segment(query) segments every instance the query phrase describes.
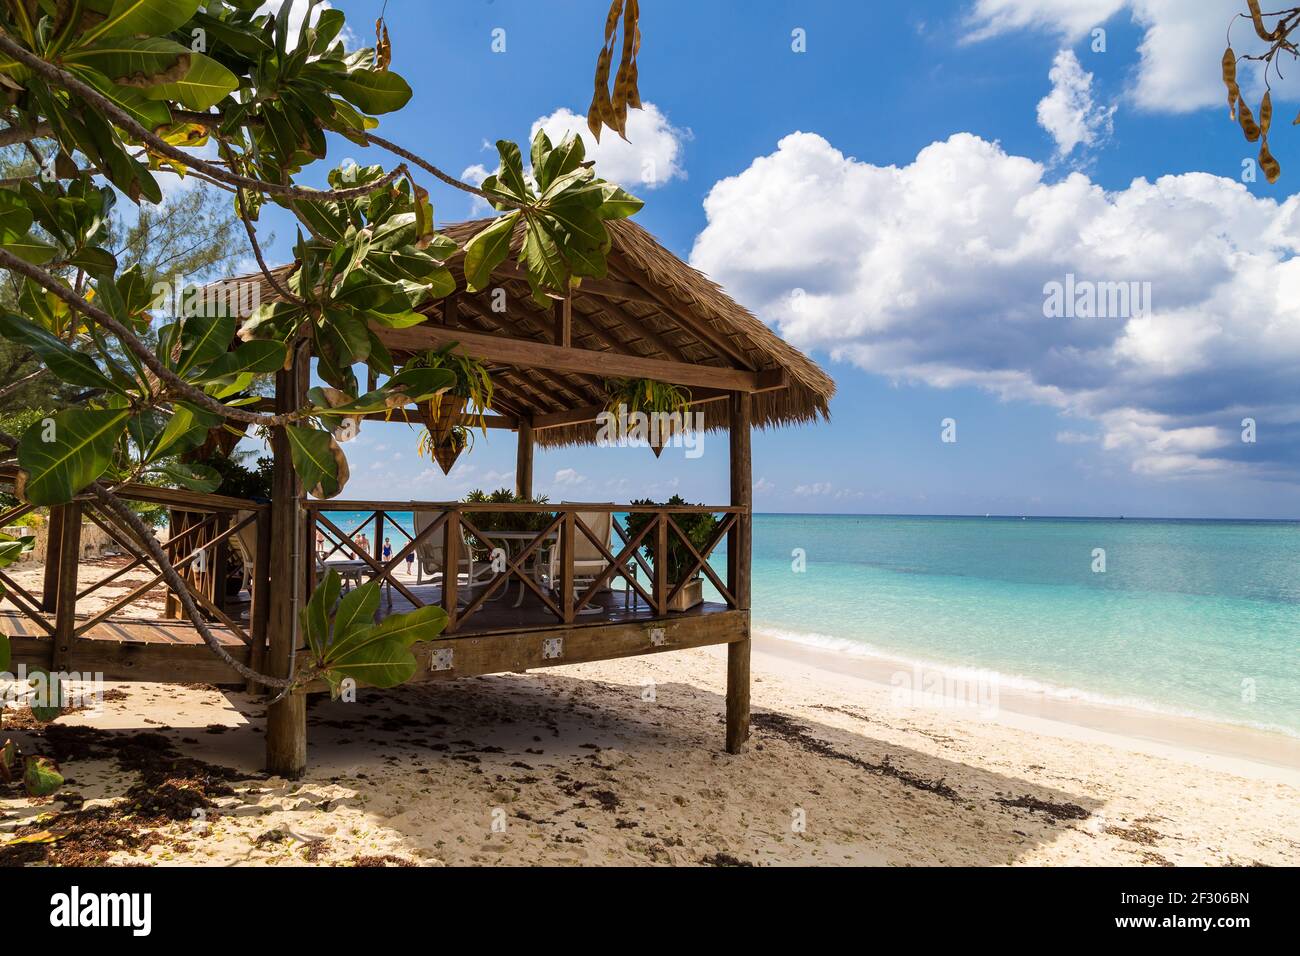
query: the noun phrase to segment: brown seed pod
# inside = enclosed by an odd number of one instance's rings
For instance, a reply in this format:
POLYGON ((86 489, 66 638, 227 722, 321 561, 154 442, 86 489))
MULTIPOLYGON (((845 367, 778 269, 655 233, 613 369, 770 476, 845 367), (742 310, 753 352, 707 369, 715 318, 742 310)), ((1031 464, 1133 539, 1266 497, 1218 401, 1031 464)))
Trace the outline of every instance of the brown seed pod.
POLYGON ((1262 136, 1266 137, 1269 131, 1271 125, 1273 110, 1271 99, 1271 91, 1266 91, 1261 104, 1260 113, 1259 124, 1262 136))
POLYGON ((1260 138, 1261 132, 1248 105, 1242 98, 1238 100, 1238 121, 1248 142, 1257 142, 1260 138))
POLYGON ((1247 0, 1251 18, 1257 34, 1262 40, 1271 41, 1278 39, 1278 29, 1276 28, 1272 31, 1268 31, 1264 24, 1261 9, 1258 0, 1247 0))
POLYGON ((1280 165, 1268 149, 1267 138, 1262 138, 1259 156, 1259 165, 1264 172, 1269 183, 1274 185, 1280 177, 1280 165))

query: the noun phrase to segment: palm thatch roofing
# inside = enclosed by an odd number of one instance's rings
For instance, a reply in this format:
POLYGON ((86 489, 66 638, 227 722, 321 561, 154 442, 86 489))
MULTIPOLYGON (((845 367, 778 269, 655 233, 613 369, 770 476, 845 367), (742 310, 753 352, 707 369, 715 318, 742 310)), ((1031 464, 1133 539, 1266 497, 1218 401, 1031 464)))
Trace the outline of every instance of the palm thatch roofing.
MULTIPOLYGON (((608 276, 603 280, 585 280, 572 294, 571 348, 763 374, 764 388, 752 394, 751 418, 754 426, 769 427, 827 420, 835 383, 822 369, 726 294, 720 286, 660 245, 649 232, 629 220, 608 223, 612 239, 608 276)), ((387 344, 397 360, 445 341, 448 329, 544 344, 556 344, 558 300, 550 310, 534 302, 521 270, 509 265, 497 271, 491 287, 473 295, 464 290, 463 253, 448 261, 459 291, 426 307, 430 322, 403 330, 387 344), (506 311, 499 312, 501 295, 492 298, 497 287, 505 290, 506 311), (436 327, 439 337, 422 341, 420 332, 436 327)), ((595 443, 597 428, 593 420, 564 423, 565 414, 606 404, 606 378, 598 373, 492 362, 490 366, 496 390, 494 410, 510 419, 535 421, 537 443, 544 446, 595 443)), ((710 388, 688 388, 708 430, 726 429, 729 419, 725 392, 710 388)), ((448 225, 440 231, 462 246, 490 220, 484 219, 448 225)), ((261 281, 261 302, 274 301, 276 293, 259 273, 226 281, 261 281)), ((522 226, 513 240, 516 253, 522 240, 522 226)))

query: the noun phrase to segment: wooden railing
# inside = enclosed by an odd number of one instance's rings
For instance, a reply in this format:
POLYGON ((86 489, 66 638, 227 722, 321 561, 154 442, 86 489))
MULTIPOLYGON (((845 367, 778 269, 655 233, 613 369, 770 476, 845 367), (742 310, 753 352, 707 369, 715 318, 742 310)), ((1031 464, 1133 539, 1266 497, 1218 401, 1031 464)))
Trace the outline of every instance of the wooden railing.
POLYGON ((709 562, 722 541, 735 533, 745 508, 728 506, 643 506, 599 503, 527 504, 472 502, 410 503, 331 500, 304 502, 318 560, 308 580, 309 591, 319 574, 342 556, 365 578, 376 579, 417 608, 436 600, 448 614, 447 633, 455 633, 514 581, 559 623, 570 624, 592 609, 599 594, 621 580, 626 599, 655 617, 665 617, 680 593, 698 576, 708 579, 729 608, 736 608, 739 578, 750 570, 729 560, 724 577, 709 562), (435 569, 441 584, 437 597, 420 595, 417 586, 395 574, 411 554, 423 563, 425 554, 442 553, 435 569), (525 533, 483 530, 484 515, 517 514, 537 516, 537 527, 525 533), (698 548, 680 526, 685 515, 712 514, 720 519, 709 540, 698 548), (667 556, 671 543, 680 539, 690 557, 678 580, 670 581, 667 556), (593 568, 578 574, 575 544, 587 541, 599 556, 591 561, 593 568), (609 513, 612 534, 607 541, 580 516, 609 513), (651 516, 633 536, 618 518, 623 514, 651 516), (410 530, 393 516, 398 513, 429 515, 410 530), (398 538, 390 558, 381 557, 382 544, 390 527, 398 538), (341 513, 359 513, 365 517, 346 530, 334 519, 341 513), (463 554, 467 544, 476 554, 473 577, 463 554), (476 568, 485 564, 492 568, 491 576, 479 576, 476 568), (360 538, 374 529, 368 550, 360 538), (551 549, 558 549, 557 559, 551 560, 551 549), (538 573, 544 560, 548 570, 538 573))
MULTIPOLYGON (((51 667, 68 668, 76 642, 161 586, 170 598, 174 593, 165 585, 162 572, 134 530, 88 495, 67 504, 45 509, 24 503, 0 513, 0 528, 37 511, 47 513, 48 540, 40 595, 20 585, 10 574, 0 570, 8 601, 52 640, 51 667), (127 563, 81 588, 82 533, 83 521, 97 526, 128 559, 127 563), (78 604, 141 567, 150 577, 91 614, 78 614, 78 604)), ((224 626, 232 635, 250 647, 249 662, 261 661, 266 644, 269 589, 256 584, 268 578, 269 517, 267 504, 240 499, 141 485, 127 485, 117 491, 119 499, 170 508, 174 522, 179 514, 188 516, 185 525, 160 544, 168 559, 180 573, 189 595, 208 618, 224 626), (251 604, 246 621, 227 607, 224 595, 228 551, 233 537, 248 528, 255 529, 253 554, 248 555, 251 604)), ((0 469, 0 482, 12 478, 12 469, 0 469)), ((161 618, 166 615, 154 611, 148 617, 161 618)))

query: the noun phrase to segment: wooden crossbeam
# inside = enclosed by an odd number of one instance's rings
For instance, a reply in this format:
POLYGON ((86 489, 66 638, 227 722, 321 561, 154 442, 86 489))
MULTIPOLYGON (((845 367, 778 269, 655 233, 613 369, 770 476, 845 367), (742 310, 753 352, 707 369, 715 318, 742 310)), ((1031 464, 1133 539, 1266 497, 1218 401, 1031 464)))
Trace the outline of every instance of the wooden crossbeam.
POLYGON ((539 342, 425 324, 403 329, 394 329, 372 324, 374 332, 387 348, 410 352, 457 343, 460 351, 485 361, 524 367, 537 367, 612 377, 651 378, 665 383, 695 387, 708 387, 748 393, 762 390, 768 380, 763 373, 746 370, 699 365, 600 351, 561 347, 539 342))

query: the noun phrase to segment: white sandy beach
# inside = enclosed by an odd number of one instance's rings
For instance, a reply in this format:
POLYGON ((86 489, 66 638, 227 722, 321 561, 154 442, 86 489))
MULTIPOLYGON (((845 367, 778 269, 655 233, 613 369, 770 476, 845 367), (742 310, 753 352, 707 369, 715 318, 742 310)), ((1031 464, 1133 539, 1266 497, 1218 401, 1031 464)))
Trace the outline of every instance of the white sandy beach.
POLYGON ((722 753, 724 650, 714 648, 362 694, 355 704, 316 699, 310 707, 310 769, 301 782, 262 777, 261 703, 210 688, 120 684, 101 715, 69 714, 58 722, 119 731, 87 740, 85 731, 10 731, 23 747, 64 754, 65 791, 43 802, 9 794, 0 803, 0 839, 45 830, 61 837, 47 850, 7 850, 6 862, 138 862, 187 864, 500 865, 682 864, 1277 865, 1300 861, 1300 754, 1290 738, 1180 718, 1117 712, 1078 702, 1022 700, 1003 693, 996 715, 966 709, 901 706, 886 669, 759 638, 754 658, 754 738, 738 757, 722 753), (143 790, 168 796, 164 810, 139 801, 143 790), (181 755, 234 770, 226 775, 184 760, 181 755))

